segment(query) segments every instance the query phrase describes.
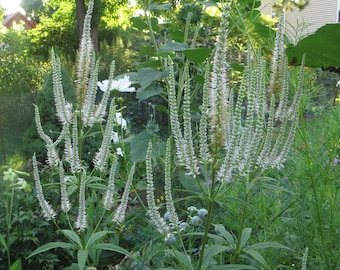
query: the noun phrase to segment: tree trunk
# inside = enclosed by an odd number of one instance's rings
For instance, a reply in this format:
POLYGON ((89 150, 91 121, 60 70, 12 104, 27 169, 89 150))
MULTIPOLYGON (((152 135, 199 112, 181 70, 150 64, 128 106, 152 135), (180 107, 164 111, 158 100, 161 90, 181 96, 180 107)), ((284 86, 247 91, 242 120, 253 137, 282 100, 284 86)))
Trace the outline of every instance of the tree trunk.
POLYGON ((76 27, 77 34, 78 44, 80 44, 80 41, 82 36, 83 28, 83 24, 85 17, 86 13, 86 9, 84 0, 76 0, 76 17, 77 23, 76 27))
MULTIPOLYGON (((101 10, 102 6, 101 0, 95 0, 94 4, 94 8, 92 16, 91 31, 91 36, 95 52, 97 52, 99 47, 98 42, 99 44, 98 39, 99 25, 102 9, 101 10)), ((83 28, 83 24, 85 17, 86 13, 86 9, 84 0, 76 0, 76 8, 77 30, 78 44, 80 44, 81 37, 82 37, 83 28)))

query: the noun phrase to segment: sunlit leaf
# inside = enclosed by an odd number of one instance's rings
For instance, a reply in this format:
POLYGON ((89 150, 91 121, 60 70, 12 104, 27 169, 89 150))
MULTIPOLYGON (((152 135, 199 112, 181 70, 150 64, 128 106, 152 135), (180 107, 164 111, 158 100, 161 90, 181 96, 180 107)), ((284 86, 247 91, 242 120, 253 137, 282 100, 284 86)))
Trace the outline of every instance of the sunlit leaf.
POLYGON ((22 263, 20 258, 16 260, 11 266, 9 270, 22 270, 22 263))
POLYGON ((160 47, 159 52, 175 52, 184 51, 184 50, 189 48, 189 45, 185 43, 174 42, 170 42, 160 47))
POLYGON ((188 58, 188 60, 193 62, 196 63, 200 63, 204 62, 211 52, 211 50, 207 48, 197 48, 195 49, 191 49, 183 50, 184 55, 188 58))

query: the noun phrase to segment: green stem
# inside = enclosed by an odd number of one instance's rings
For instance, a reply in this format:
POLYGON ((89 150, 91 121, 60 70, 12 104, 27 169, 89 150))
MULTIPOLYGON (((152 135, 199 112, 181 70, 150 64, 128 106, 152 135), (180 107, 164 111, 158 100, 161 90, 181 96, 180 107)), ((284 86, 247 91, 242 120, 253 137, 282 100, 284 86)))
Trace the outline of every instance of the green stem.
POLYGON ((235 254, 233 262, 235 264, 237 264, 237 261, 240 254, 240 247, 242 235, 243 230, 245 226, 245 222, 247 213, 247 203, 249 195, 249 191, 250 189, 248 187, 249 179, 247 179, 246 186, 246 190, 244 202, 242 210, 242 214, 241 223, 240 227, 237 241, 235 250, 235 254))
POLYGON ((10 247, 11 243, 10 243, 11 225, 11 221, 13 206, 14 192, 14 188, 12 188, 10 200, 8 205, 7 203, 8 208, 7 206, 6 210, 7 228, 7 236, 6 240, 7 250, 7 256, 8 268, 12 267, 11 266, 11 251, 10 247))
POLYGON ((314 197, 314 203, 316 211, 317 217, 317 223, 318 221, 317 230, 319 231, 323 248, 322 250, 326 250, 327 248, 325 242, 324 232, 322 224, 321 209, 321 204, 319 200, 318 193, 318 186, 317 188, 315 177, 312 170, 313 166, 313 164, 309 151, 308 142, 307 138, 306 131, 303 119, 303 114, 302 109, 300 109, 301 127, 299 131, 299 134, 301 137, 305 146, 305 152, 306 160, 308 168, 308 172, 311 183, 312 190, 314 197))
POLYGON ((208 199, 208 204, 207 208, 208 212, 205 226, 204 235, 202 241, 202 246, 201 248, 199 261, 198 270, 204 269, 203 266, 204 261, 203 260, 204 255, 208 239, 208 235, 212 220, 212 214, 214 205, 215 195, 216 194, 215 191, 214 186, 216 182, 216 180, 214 176, 213 176, 211 180, 212 180, 210 192, 208 199))

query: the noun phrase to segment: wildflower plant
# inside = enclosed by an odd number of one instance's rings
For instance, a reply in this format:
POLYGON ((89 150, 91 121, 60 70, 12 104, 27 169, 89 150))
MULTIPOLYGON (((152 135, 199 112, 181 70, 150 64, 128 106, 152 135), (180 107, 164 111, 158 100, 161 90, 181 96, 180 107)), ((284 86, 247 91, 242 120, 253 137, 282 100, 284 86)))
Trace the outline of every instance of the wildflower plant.
POLYGON ((48 195, 44 194, 44 187, 41 182, 38 162, 34 154, 32 160, 34 177, 37 197, 45 220, 52 220, 60 232, 69 241, 50 242, 40 247, 32 253, 30 257, 57 247, 77 251, 77 269, 85 269, 85 265, 89 264, 98 265, 100 251, 104 249, 118 252, 130 256, 129 252, 112 243, 108 244, 103 243, 103 239, 113 232, 107 229, 101 230, 102 226, 114 228, 114 224, 120 224, 124 221, 130 190, 133 180, 135 169, 134 163, 130 170, 120 204, 116 205, 115 179, 118 173, 119 156, 124 155, 121 147, 113 148, 111 143, 119 144, 127 123, 112 96, 113 90, 128 92, 134 91, 128 76, 114 80, 114 61, 112 64, 109 79, 98 83, 98 74, 99 60, 95 59, 94 51, 90 33, 90 24, 94 1, 90 1, 84 23, 84 29, 79 50, 76 79, 77 103, 71 104, 65 98, 61 74, 61 65, 60 60, 52 49, 53 91, 56 111, 61 127, 59 138, 54 141, 45 133, 40 117, 38 106, 34 105, 37 130, 47 149, 47 164, 59 175, 60 205, 48 199, 48 195), (90 136, 95 136, 91 132, 92 128, 98 125, 102 127, 102 143, 93 156, 91 165, 82 159, 83 153, 83 147, 90 136), (94 198, 102 198, 102 205, 97 205, 95 212, 89 210, 93 205, 94 198), (68 226, 65 230, 60 226, 64 225, 61 217, 66 217, 68 226), (98 86, 102 92, 100 103, 95 102, 98 98, 98 86))
MULTIPOLYGON (((300 70, 298 86, 291 98, 288 80, 288 69, 283 40, 284 30, 284 16, 280 18, 270 70, 270 80, 268 84, 265 59, 261 55, 260 50, 256 51, 248 50, 247 65, 243 73, 243 78, 240 86, 231 88, 228 77, 227 49, 229 28, 229 0, 223 6, 219 35, 211 68, 207 64, 200 118, 197 136, 193 132, 193 122, 191 118, 191 88, 189 71, 185 70, 184 96, 177 96, 178 88, 172 57, 167 57, 168 77, 168 98, 171 130, 176 151, 176 165, 184 168, 193 185, 197 186, 201 197, 206 202, 204 232, 197 234, 202 237, 199 249, 199 258, 197 263, 188 260, 185 244, 178 250, 166 251, 190 269, 206 269, 214 261, 213 256, 229 249, 231 263, 238 264, 241 258, 250 258, 267 269, 270 269, 257 249, 272 247, 277 248, 287 248, 275 242, 248 244, 252 229, 245 226, 248 211, 247 200, 251 192, 255 187, 267 181, 264 176, 266 171, 283 168, 297 129, 301 96, 303 92, 303 64, 300 70), (241 221, 240 227, 235 235, 227 231, 223 225, 214 225, 217 236, 211 236, 214 212, 217 200, 236 183, 245 187, 244 203, 239 213, 241 221), (209 238, 220 244, 208 246, 209 238), (182 115, 180 115, 178 105, 182 101, 182 115)), ((160 215, 159 210, 153 202, 153 184, 152 168, 150 164, 152 152, 149 145, 147 160, 148 204, 151 220, 166 240, 170 233, 178 233, 179 229, 168 227, 160 215)), ((172 196, 166 196, 166 206, 174 207, 172 196)), ((169 194, 169 179, 166 187, 169 194)), ((176 212, 172 209, 172 215, 176 217, 176 212)), ((183 223, 175 217, 177 224, 183 223)), ((223 265, 225 259, 221 259, 219 263, 223 265)), ((166 171, 166 179, 170 173, 166 171)))

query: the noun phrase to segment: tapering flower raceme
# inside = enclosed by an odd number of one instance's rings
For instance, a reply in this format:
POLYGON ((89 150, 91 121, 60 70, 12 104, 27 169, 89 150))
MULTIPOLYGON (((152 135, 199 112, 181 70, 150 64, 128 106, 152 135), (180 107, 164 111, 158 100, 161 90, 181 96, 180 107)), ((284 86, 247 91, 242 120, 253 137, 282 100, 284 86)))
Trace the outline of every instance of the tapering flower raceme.
MULTIPOLYGON (((48 135, 44 133, 41 123, 39 111, 38 107, 36 105, 32 105, 34 106, 36 127, 39 135, 45 143, 46 144, 47 152, 47 161, 50 166, 58 166, 60 159, 57 152, 56 147, 57 144, 63 139, 65 131, 65 129, 62 131, 58 139, 54 142, 53 141, 48 135)), ((64 128, 66 128, 65 125, 64 128)))
POLYGON ((94 6, 94 0, 90 0, 88 5, 88 9, 84 19, 83 30, 82 36, 79 48, 78 60, 77 71, 77 85, 76 89, 78 101, 78 105, 82 106, 87 88, 88 88, 89 76, 92 66, 92 59, 94 56, 93 49, 93 45, 91 35, 91 22, 92 14, 94 6))
MULTIPOLYGON (((108 103, 111 92, 109 91, 104 91, 104 93, 100 102, 99 105, 98 105, 94 115, 96 120, 96 121, 101 122, 104 118, 105 117, 108 103)), ((115 69, 115 61, 112 61, 110 69, 110 71, 108 83, 108 88, 112 87, 111 86, 114 75, 115 69)))
POLYGON ((88 226, 87 216, 86 209, 86 180, 87 178, 86 171, 84 170, 80 178, 79 189, 79 202, 77 219, 74 226, 80 232, 85 230, 88 226))
POLYGON ((165 163, 164 161, 165 167, 165 182, 164 186, 165 198, 167 213, 169 213, 171 225, 174 226, 178 226, 179 222, 179 219, 175 208, 174 201, 172 195, 172 191, 171 170, 171 141, 170 137, 167 141, 166 148, 165 163))
POLYGON ((102 143, 100 148, 97 153, 96 153, 93 161, 95 168, 101 171, 104 171, 107 165, 108 156, 109 156, 110 147, 112 132, 114 126, 116 114, 116 107, 114 99, 111 101, 109 113, 106 125, 102 143))
POLYGON ((284 29, 285 29, 284 25, 285 21, 284 17, 284 13, 281 13, 280 16, 278 24, 274 48, 271 63, 271 71, 270 86, 269 93, 279 93, 281 90, 282 84, 284 81, 284 72, 283 68, 285 67, 285 56, 284 47, 281 45, 284 44, 284 29))
POLYGON ((152 160, 152 143, 153 142, 149 141, 146 157, 146 166, 147 188, 147 197, 148 213, 152 222, 160 233, 165 236, 170 230, 170 229, 160 214, 158 209, 155 203, 154 192, 154 181, 153 177, 152 160))
POLYGON ((33 170, 33 174, 35 182, 36 192, 37 192, 37 196, 40 206, 42 210, 43 215, 47 221, 48 220, 55 219, 56 213, 52 206, 50 204, 45 198, 40 180, 38 169, 38 167, 36 157, 34 154, 32 158, 33 170))
POLYGON ((110 210, 111 210, 114 204, 114 189, 115 185, 114 183, 118 162, 117 157, 114 157, 114 159, 111 163, 110 176, 109 174, 108 186, 104 196, 103 205, 105 209, 110 210))
MULTIPOLYGON (((94 65, 94 69, 91 69, 91 73, 87 90, 82 108, 82 118, 83 124, 86 128, 87 126, 92 127, 97 120, 95 117, 95 105, 97 89, 98 72, 99 68, 99 59, 97 62, 92 64, 93 67, 94 65)), ((95 61, 95 58, 93 58, 93 62, 95 61)))
POLYGON ((66 179, 65 174, 62 162, 60 162, 59 167, 60 186, 61 205, 61 209, 66 213, 71 209, 71 204, 68 197, 66 183, 67 177, 66 179))
POLYGON ((78 140, 78 119, 77 112, 74 112, 72 120, 72 149, 71 168, 71 172, 74 173, 80 172, 82 169, 82 167, 79 155, 78 140))
POLYGON ((175 144, 176 148, 176 155, 180 164, 181 165, 185 166, 185 162, 186 162, 185 158, 186 154, 186 146, 182 133, 180 125, 176 97, 176 89, 174 69, 172 60, 169 56, 168 60, 169 80, 168 98, 170 113, 170 121, 172 134, 174 137, 175 144))
POLYGON ((305 251, 302 258, 302 265, 301 270, 307 270, 307 266, 308 254, 309 248, 307 247, 306 246, 305 251))
POLYGON ((53 49, 52 51, 52 61, 53 83, 53 88, 54 98, 56 109, 57 115, 59 119, 63 126, 64 125, 71 123, 72 119, 72 104, 68 103, 65 98, 63 91, 62 78, 61 73, 61 69, 60 58, 55 56, 53 49))
POLYGON ((210 130, 211 139, 213 143, 223 146, 225 142, 225 137, 227 133, 228 117, 228 108, 230 100, 229 99, 229 83, 227 75, 228 65, 226 59, 226 47, 229 30, 228 24, 229 14, 229 8, 227 4, 224 4, 223 9, 223 13, 221 19, 220 30, 213 62, 213 69, 211 73, 211 79, 209 93, 209 98, 210 130))
POLYGON ((208 140, 208 121, 209 107, 208 90, 208 86, 210 71, 210 65, 207 64, 205 68, 205 82, 203 86, 202 101, 201 111, 201 115, 199 127, 199 141, 200 149, 199 147, 200 160, 204 163, 209 161, 210 160, 210 156, 208 140))
POLYGON ((135 171, 135 163, 133 163, 132 167, 131 167, 127 182, 126 183, 119 207, 117 208, 115 213, 112 220, 118 224, 122 224, 124 222, 127 208, 129 195, 133 179, 135 171))
POLYGON ((199 170, 198 163, 195 152, 192 133, 191 122, 191 110, 190 106, 191 102, 190 85, 190 81, 188 67, 187 65, 184 71, 185 75, 184 95, 183 102, 183 109, 184 141, 186 146, 185 161, 186 166, 188 173, 194 177, 199 174, 199 170))

